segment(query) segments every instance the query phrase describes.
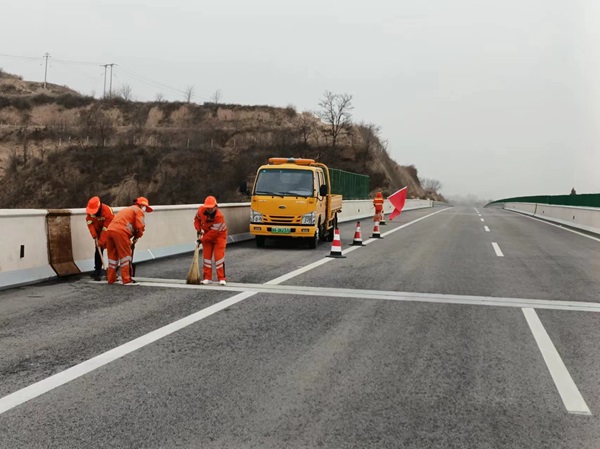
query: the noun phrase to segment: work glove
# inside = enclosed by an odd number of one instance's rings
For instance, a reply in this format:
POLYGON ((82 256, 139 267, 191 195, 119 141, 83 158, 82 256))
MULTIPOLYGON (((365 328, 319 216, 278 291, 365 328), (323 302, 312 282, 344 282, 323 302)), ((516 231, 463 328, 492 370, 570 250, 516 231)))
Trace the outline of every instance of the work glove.
POLYGON ((204 233, 202 231, 198 231, 200 232, 197 232, 197 243, 198 245, 202 244, 202 240, 204 233))

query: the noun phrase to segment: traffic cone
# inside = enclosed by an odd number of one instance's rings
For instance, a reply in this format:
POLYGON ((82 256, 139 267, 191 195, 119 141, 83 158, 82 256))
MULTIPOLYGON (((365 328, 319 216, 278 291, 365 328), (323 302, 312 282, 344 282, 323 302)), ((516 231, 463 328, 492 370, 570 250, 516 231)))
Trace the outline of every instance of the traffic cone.
POLYGON ((355 232, 353 241, 351 245, 354 246, 365 246, 362 241, 361 234, 361 232, 360 221, 357 222, 356 230, 355 232))
POLYGON ((371 238, 376 238, 381 239, 384 237, 381 237, 379 227, 379 221, 376 221, 374 225, 373 236, 372 234, 371 238))
POLYGON ((347 256, 342 255, 342 251, 341 244, 339 229, 337 228, 335 229, 334 238, 332 245, 330 255, 329 255, 325 257, 340 258, 344 258, 347 256))
POLYGON ((385 217, 385 213, 382 209, 381 216, 380 225, 386 225, 385 217))

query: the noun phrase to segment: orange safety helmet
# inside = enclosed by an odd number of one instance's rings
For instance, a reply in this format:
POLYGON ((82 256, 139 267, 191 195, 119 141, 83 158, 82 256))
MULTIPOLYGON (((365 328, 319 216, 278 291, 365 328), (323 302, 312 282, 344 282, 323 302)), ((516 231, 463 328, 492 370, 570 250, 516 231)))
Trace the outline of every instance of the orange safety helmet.
POLYGON ((207 208, 211 208, 217 206, 217 202, 215 197, 213 196, 207 196, 203 205, 203 206, 207 208))
POLYGON ((135 200, 135 204, 139 205, 140 206, 145 206, 146 208, 146 212, 152 212, 153 210, 149 205, 147 198, 143 197, 139 197, 135 200))
POLYGON ((88 202, 86 209, 86 213, 92 215, 96 214, 100 208, 101 204, 101 199, 97 196, 93 196, 88 202))
POLYGON ((379 190, 376 194, 377 199, 378 198, 381 198, 382 196, 381 190, 380 192, 379 190))

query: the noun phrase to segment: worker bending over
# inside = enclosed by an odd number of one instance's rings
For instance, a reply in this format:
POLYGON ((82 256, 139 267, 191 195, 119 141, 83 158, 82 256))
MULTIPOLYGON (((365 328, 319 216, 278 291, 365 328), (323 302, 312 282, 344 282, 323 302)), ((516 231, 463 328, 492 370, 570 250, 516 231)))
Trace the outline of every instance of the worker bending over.
POLYGON ((225 250, 227 238, 227 228, 224 217, 218 208, 216 200, 214 196, 208 196, 203 205, 199 207, 194 219, 194 226, 197 231, 198 243, 202 243, 203 253, 203 279, 201 283, 206 285, 212 283, 213 271, 212 261, 214 256, 214 263, 218 280, 220 285, 226 285, 225 264, 225 250))

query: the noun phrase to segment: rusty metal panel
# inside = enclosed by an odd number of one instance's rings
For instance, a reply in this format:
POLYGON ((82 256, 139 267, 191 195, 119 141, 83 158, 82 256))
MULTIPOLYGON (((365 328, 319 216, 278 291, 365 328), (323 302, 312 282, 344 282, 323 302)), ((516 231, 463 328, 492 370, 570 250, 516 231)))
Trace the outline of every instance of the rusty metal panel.
POLYGON ((68 210, 50 209, 46 218, 47 225, 49 258, 50 264, 58 276, 63 276, 81 273, 74 262, 73 257, 71 230, 70 221, 71 223, 71 212, 68 210))

